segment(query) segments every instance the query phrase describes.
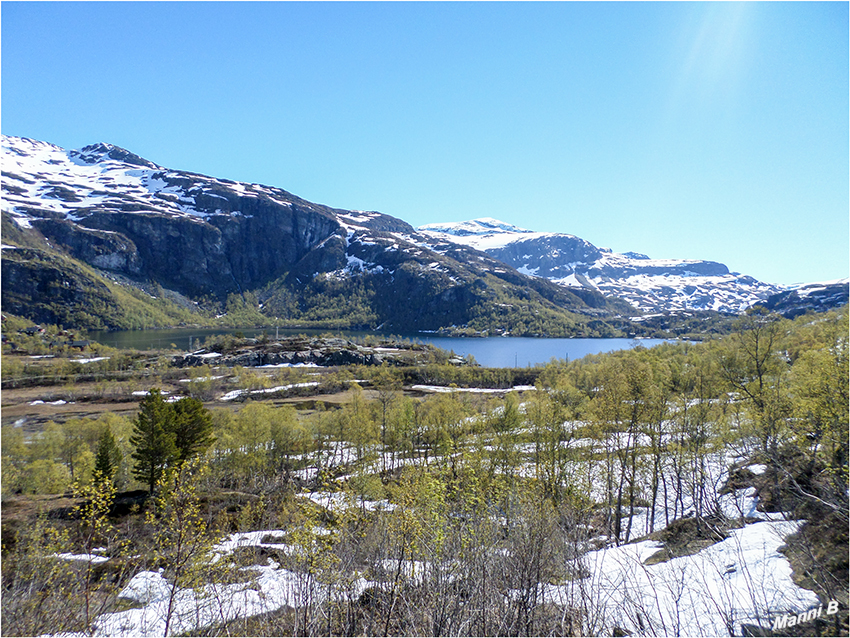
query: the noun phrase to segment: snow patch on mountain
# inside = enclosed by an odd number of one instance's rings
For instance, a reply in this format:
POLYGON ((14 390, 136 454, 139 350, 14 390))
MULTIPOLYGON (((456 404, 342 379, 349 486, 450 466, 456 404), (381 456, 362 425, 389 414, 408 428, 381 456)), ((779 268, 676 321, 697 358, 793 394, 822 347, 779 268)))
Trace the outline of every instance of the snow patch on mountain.
POLYGON ((290 205, 280 190, 256 185, 249 185, 166 169, 116 146, 100 143, 77 150, 66 150, 49 143, 23 138, 4 135, 2 139, 3 163, 3 209, 20 227, 29 228, 36 219, 63 217, 69 221, 79 222, 95 211, 135 211, 201 219, 216 215, 231 215, 233 211, 226 194, 239 198, 266 196, 283 205, 290 205))
POLYGON ((847 303, 850 298, 850 279, 845 278, 837 280, 799 284, 777 294, 772 295, 764 302, 764 306, 787 317, 792 318, 808 312, 821 312, 847 303))
POLYGON ((511 224, 490 218, 479 218, 479 219, 456 223, 437 223, 420 226, 417 230, 431 237, 465 245, 475 249, 485 251, 502 248, 513 242, 538 238, 546 236, 550 233, 537 232, 521 228, 511 224))
POLYGON ((850 284, 850 277, 841 279, 819 282, 814 282, 803 284, 798 284, 792 287, 799 297, 805 298, 811 295, 826 291, 835 286, 846 285, 850 284))
MULTIPOLYGON (((637 252, 616 253, 606 248, 599 248, 587 241, 570 234, 534 232, 489 217, 457 223, 428 224, 417 229, 438 242, 450 242, 481 250, 512 266, 523 274, 546 278, 566 287, 592 289, 608 296, 623 298, 642 312, 708 310, 737 313, 783 290, 780 286, 765 283, 729 270, 724 264, 703 260, 655 259, 637 252)), ((430 248, 440 251, 439 243, 433 243, 430 248)))

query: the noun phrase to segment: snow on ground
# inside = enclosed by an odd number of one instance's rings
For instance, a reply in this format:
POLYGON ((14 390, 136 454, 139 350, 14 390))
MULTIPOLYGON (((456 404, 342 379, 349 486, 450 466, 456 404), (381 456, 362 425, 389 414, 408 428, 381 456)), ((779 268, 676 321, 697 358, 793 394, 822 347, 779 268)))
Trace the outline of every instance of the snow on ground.
POLYGON ((720 511, 727 517, 732 519, 743 518, 750 519, 754 518, 769 521, 780 521, 787 520, 788 516, 780 512, 761 512, 757 510, 758 500, 757 491, 755 487, 748 487, 719 497, 720 511))
POLYGON ((205 352, 200 351, 191 353, 190 354, 203 359, 210 359, 217 358, 222 356, 222 354, 215 352, 205 352))
POLYGON ((352 506, 369 511, 393 511, 396 506, 386 500, 369 501, 358 497, 355 501, 351 494, 343 492, 319 492, 307 493, 305 492, 297 494, 298 497, 305 498, 334 513, 340 513, 352 506))
MULTIPOLYGON (((241 568, 256 575, 250 582, 225 585, 213 583, 197 589, 176 589, 157 572, 142 572, 134 576, 119 596, 140 603, 144 607, 101 615, 94 624, 92 636, 165 636, 168 621, 168 635, 191 634, 201 627, 270 612, 286 606, 296 608, 308 602, 322 603, 329 594, 326 588, 312 586, 308 575, 283 569, 270 559, 267 564, 241 568)), ((285 535, 285 530, 263 530, 252 532, 232 534, 213 548, 213 563, 240 547, 265 547, 290 552, 294 547, 288 544, 263 542, 263 538, 285 535)), ((348 596, 358 597, 370 583, 356 575, 346 592, 340 589, 329 593, 335 597, 348 596)), ((313 531, 320 534, 324 531, 320 528, 313 531)))
POLYGON ((508 393, 514 391, 528 391, 536 389, 534 386, 520 385, 508 389, 468 388, 464 388, 417 384, 411 386, 411 390, 416 390, 424 392, 439 393, 463 392, 468 393, 497 394, 508 393))
POLYGON ((228 538, 213 547, 213 558, 212 562, 216 562, 225 556, 240 548, 247 547, 262 547, 272 549, 287 551, 292 547, 288 544, 280 543, 263 542, 263 539, 269 537, 283 537, 288 533, 284 530, 276 529, 231 534, 228 538))
POLYGON ((194 378, 187 378, 178 380, 179 383, 196 383, 210 381, 225 378, 226 375, 218 375, 214 376, 209 376, 194 378))
MULTIPOLYGON (((731 530, 728 538, 695 554, 648 566, 643 562, 661 548, 661 543, 646 541, 589 552, 582 560, 589 577, 561 585, 543 584, 543 599, 556 604, 585 606, 592 618, 604 619, 607 625, 588 628, 605 634, 617 626, 639 635, 728 635, 730 627, 737 634, 742 622, 769 626, 773 615, 806 610, 819 604, 815 594, 793 584, 789 562, 778 550, 785 537, 799 529, 798 521, 764 520, 731 530)), ((163 636, 169 615, 169 634, 189 633, 211 624, 304 604, 306 591, 312 592, 312 602, 320 602, 327 596, 356 596, 370 586, 381 587, 381 582, 368 581, 355 574, 349 589, 330 592, 310 588, 307 575, 282 569, 270 560, 268 565, 243 568, 257 574, 252 582, 226 585, 210 584, 196 590, 175 590, 158 572, 142 572, 134 577, 119 596, 144 605, 140 608, 102 615, 93 626, 95 636, 163 636)), ((241 547, 263 547, 291 554, 298 548, 275 540, 285 537, 288 531, 277 529, 232 534, 213 547, 212 564, 241 547)), ((347 493, 299 493, 303 497, 336 512, 350 506, 391 511, 394 506, 386 501, 362 501, 347 493)), ((726 497, 725 508, 730 516, 752 515, 768 517, 755 511, 756 499, 751 488, 726 497)), ((415 580, 426 575, 426 564, 402 563, 405 578, 415 580)), ((346 458, 354 450, 343 446, 334 453, 346 458)), ((398 563, 390 560, 384 567, 388 573, 398 569, 398 563)), ((329 533, 319 527, 314 533, 329 533)))
POLYGON ((141 572, 132 577, 128 583, 121 591, 118 595, 118 598, 142 604, 146 604, 164 596, 169 595, 171 587, 167 580, 161 575, 162 569, 157 572, 147 571, 141 572))
POLYGON ((677 558, 651 566, 644 565, 644 561, 661 547, 659 543, 648 541, 594 551, 586 555, 585 564, 592 577, 581 584, 578 592, 575 584, 546 586, 545 598, 556 603, 575 601, 577 595, 585 597, 607 618, 606 632, 618 626, 637 635, 721 636, 740 633, 742 622, 770 626, 771 615, 790 610, 803 611, 819 604, 817 596, 811 591, 797 587, 791 578, 791 568, 786 558, 778 550, 787 536, 797 531, 800 523, 796 521, 764 521, 730 531, 730 538, 706 548, 694 555, 677 558))
POLYGON ((219 400, 222 401, 232 401, 246 394, 250 394, 254 395, 261 394, 270 394, 295 388, 314 387, 319 385, 319 382, 305 382, 301 383, 291 384, 264 389, 252 390, 234 390, 223 395, 219 400))
POLYGON ((87 554, 58 553, 51 556, 65 560, 89 562, 94 564, 99 563, 106 562, 109 558, 95 553, 87 554))
MULTIPOLYGON (((226 585, 216 584, 207 585, 197 590, 181 589, 173 592, 170 585, 153 592, 154 598, 141 608, 101 615, 94 623, 92 636, 164 636, 168 625, 168 635, 193 634, 200 628, 214 624, 274 611, 285 606, 298 607, 305 591, 305 576, 279 568, 273 561, 270 565, 245 568, 258 574, 252 582, 226 585)), ((324 599, 324 588, 316 588, 311 593, 315 602, 324 599)))
MULTIPOLYGON (((820 604, 814 593, 793 584, 789 560, 777 550, 787 536, 797 531, 802 522, 784 520, 784 515, 758 512, 755 488, 749 487, 717 498, 722 513, 731 519, 760 520, 729 531, 729 537, 690 556, 679 557, 650 566, 643 563, 663 546, 655 541, 645 541, 588 552, 581 560, 587 577, 560 584, 542 583, 543 601, 587 609, 589 622, 600 624, 584 628, 589 632, 606 635, 618 627, 637 635, 678 635, 699 636, 740 634, 742 623, 769 626, 774 616, 789 612, 798 613, 820 604)), ((209 584, 195 590, 176 590, 157 572, 141 572, 132 579, 120 596, 144 606, 101 616, 94 625, 94 636, 163 635, 167 616, 170 634, 190 633, 211 624, 305 604, 308 591, 312 602, 320 602, 327 596, 357 596, 368 587, 382 587, 382 583, 353 574, 346 590, 320 591, 311 585, 307 574, 289 571, 270 561, 267 565, 242 568, 254 574, 253 581, 234 584, 209 584)), ((266 530, 229 535, 212 549, 211 564, 242 547, 265 547, 289 556, 300 555, 302 547, 283 542, 288 530, 266 530)), ((679 518, 694 510, 694 496, 686 487, 674 509, 676 495, 659 493, 654 522, 650 523, 649 508, 637 508, 632 523, 632 538, 666 526, 665 507, 679 518)), ((386 500, 365 501, 350 492, 309 492, 297 494, 337 514, 350 506, 371 511, 393 511, 394 505, 386 500)), ((313 478, 320 467, 328 469, 352 466, 360 460, 357 449, 341 440, 321 451, 298 456, 303 460, 314 460, 318 464, 297 472, 313 478)), ((727 468, 740 459, 729 451, 706 456, 704 468, 707 498, 713 500, 728 474, 727 468)), ((574 462, 568 469, 574 480, 586 485, 593 500, 605 502, 603 463, 574 462)), ((381 464, 396 465, 420 461, 386 454, 369 455, 362 472, 376 472, 381 464)), ((428 566, 402 563, 405 578, 414 581, 425 576, 428 566)), ((524 464, 521 473, 530 477, 535 470, 533 463, 524 464)), ((601 442, 576 439, 569 444, 595 446, 601 442)), ((68 555, 68 560, 94 560, 106 558, 68 555)), ((400 567, 392 560, 383 566, 388 573, 400 567)), ((527 455, 533 452, 533 444, 525 444, 519 450, 527 455)), ((765 471, 763 465, 748 465, 755 474, 765 471)), ((265 390, 270 393, 284 388, 316 384, 298 384, 265 390)), ((313 534, 331 533, 318 527, 313 534)), ((520 593, 509 592, 508 599, 520 593)))

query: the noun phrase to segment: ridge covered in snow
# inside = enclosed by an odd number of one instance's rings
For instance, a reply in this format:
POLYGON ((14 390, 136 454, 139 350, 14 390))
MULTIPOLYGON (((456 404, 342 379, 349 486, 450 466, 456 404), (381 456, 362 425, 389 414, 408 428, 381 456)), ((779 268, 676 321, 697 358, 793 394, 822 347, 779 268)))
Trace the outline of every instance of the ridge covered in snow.
POLYGON ((426 225, 417 229, 436 240, 453 242, 482 250, 528 275, 543 277, 566 287, 591 289, 605 295, 624 299, 641 311, 652 312, 708 310, 737 313, 782 291, 784 287, 762 282, 743 274, 732 272, 723 264, 704 260, 652 259, 640 252, 616 253, 606 248, 599 248, 587 241, 570 234, 535 232, 489 218, 462 222, 426 225))
POLYGON ((245 197, 268 197, 283 205, 292 204, 283 191, 254 184, 249 185, 166 169, 114 145, 101 143, 87 146, 79 150, 67 150, 46 142, 4 135, 2 139, 3 161, 3 210, 20 226, 29 227, 34 219, 55 218, 58 214, 71 221, 79 221, 94 211, 121 211, 152 212, 178 217, 193 217, 201 219, 217 214, 227 215, 234 211, 226 191, 245 197))

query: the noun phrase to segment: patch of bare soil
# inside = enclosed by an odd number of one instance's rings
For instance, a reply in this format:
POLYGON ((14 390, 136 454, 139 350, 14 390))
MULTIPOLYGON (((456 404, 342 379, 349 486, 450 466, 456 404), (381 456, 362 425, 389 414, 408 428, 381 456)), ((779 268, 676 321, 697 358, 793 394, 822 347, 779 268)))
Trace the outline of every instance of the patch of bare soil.
POLYGON ((743 523, 736 523, 712 517, 699 519, 693 517, 676 520, 664 529, 649 535, 647 538, 661 542, 664 546, 655 553, 645 560, 645 565, 652 565, 664 562, 676 558, 695 554, 709 546, 728 538, 728 530, 735 527, 740 527, 743 523))
POLYGON ((73 499, 69 493, 62 495, 17 495, 4 498, 0 507, 0 513, 2 517, 2 525, 0 533, 0 542, 4 555, 14 547, 19 533, 34 522, 41 515, 45 515, 55 522, 68 517, 75 506, 79 503, 78 499, 73 499))
POLYGON ((25 432, 32 433, 41 431, 49 421, 58 421, 62 422, 72 418, 96 418, 106 412, 129 415, 138 411, 138 401, 128 402, 94 403, 84 402, 67 403, 63 405, 52 405, 47 403, 38 405, 22 405, 2 408, 2 425, 16 425, 23 428, 25 432))

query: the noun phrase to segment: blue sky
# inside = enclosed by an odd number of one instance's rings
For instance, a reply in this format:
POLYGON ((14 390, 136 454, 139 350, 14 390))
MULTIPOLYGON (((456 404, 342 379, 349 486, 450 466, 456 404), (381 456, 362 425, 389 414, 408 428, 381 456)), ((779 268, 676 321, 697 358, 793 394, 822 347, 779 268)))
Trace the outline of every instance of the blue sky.
POLYGON ((620 252, 638 251, 656 258, 708 258, 765 281, 786 284, 848 277, 849 202, 848 2, 754 3, 400 3, 2 2, 2 132, 75 148, 101 141, 117 144, 167 167, 282 187, 304 198, 337 207, 381 211, 417 225, 490 216, 534 230, 571 233, 620 252))

